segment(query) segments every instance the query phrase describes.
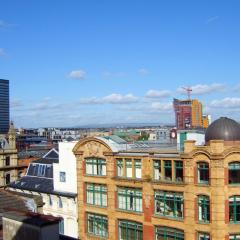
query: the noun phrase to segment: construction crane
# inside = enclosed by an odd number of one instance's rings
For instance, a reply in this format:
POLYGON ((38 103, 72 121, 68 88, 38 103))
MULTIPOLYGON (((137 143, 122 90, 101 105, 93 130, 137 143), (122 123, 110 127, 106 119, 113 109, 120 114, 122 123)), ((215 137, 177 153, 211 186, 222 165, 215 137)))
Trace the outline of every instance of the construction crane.
POLYGON ((184 89, 187 93, 188 99, 190 100, 191 99, 191 95, 192 89, 191 87, 182 87, 182 89, 184 89))

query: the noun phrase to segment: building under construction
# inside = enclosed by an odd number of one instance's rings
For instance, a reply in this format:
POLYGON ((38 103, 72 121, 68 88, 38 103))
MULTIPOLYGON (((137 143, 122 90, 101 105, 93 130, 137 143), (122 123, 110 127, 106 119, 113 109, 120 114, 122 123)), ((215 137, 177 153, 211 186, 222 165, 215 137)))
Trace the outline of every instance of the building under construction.
POLYGON ((176 125, 177 129, 182 129, 199 128, 203 128, 203 123, 202 106, 201 102, 196 99, 190 100, 192 99, 184 100, 174 99, 173 102, 174 109, 175 113, 176 125))

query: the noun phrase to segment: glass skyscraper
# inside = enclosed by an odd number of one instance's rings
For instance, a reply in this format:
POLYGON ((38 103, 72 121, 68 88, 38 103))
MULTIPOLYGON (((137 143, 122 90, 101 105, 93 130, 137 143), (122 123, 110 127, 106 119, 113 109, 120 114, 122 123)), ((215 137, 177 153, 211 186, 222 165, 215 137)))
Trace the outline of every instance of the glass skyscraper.
POLYGON ((0 79, 0 134, 5 134, 8 132, 9 128, 9 120, 10 116, 9 105, 9 80, 0 79))

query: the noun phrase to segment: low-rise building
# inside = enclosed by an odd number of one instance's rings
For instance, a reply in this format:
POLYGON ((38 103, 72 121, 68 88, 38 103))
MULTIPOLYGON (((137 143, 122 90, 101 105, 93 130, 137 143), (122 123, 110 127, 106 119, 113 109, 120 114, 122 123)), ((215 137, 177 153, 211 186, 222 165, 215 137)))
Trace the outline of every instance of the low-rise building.
MULTIPOLYGON (((45 214, 63 218, 61 219, 59 227, 59 231, 61 234, 76 238, 78 237, 78 226, 77 222, 78 218, 77 213, 76 187, 74 188, 76 184, 76 179, 69 184, 70 179, 74 176, 74 170, 76 175, 76 163, 70 143, 66 143, 69 147, 65 147, 64 143, 61 143, 59 150, 61 154, 61 158, 55 149, 50 150, 49 152, 40 159, 31 162, 28 168, 27 174, 20 179, 10 184, 8 189, 12 191, 16 191, 19 193, 26 193, 34 195, 40 195, 44 203, 42 211, 45 214), (65 164, 61 163, 65 160, 65 164)), ((76 143, 72 143, 72 145, 76 143)))
POLYGON ((221 118, 208 127, 205 137, 207 144, 200 146, 196 145, 194 140, 186 140, 183 153, 176 150, 156 149, 131 150, 125 151, 114 148, 103 138, 87 138, 78 142, 73 150, 77 160, 77 177, 79 229, 79 235, 81 239, 142 240, 158 239, 191 240, 235 240, 240 238, 240 196, 240 125, 231 119, 221 118))

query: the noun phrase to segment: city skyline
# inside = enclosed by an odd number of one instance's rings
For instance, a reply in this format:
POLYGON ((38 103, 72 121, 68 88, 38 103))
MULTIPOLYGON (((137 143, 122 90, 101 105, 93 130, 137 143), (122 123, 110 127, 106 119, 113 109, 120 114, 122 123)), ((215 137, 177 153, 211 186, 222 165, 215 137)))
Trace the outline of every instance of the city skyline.
POLYGON ((238 57, 240 35, 238 30, 239 16, 238 11, 240 3, 236 1, 203 1, 196 3, 189 1, 180 2, 176 1, 165 3, 158 1, 123 1, 119 2, 101 1, 81 1, 63 2, 51 1, 32 2, 27 0, 22 2, 14 1, 1 3, 2 13, 0 17, 0 78, 10 80, 11 118, 17 127, 66 126, 79 126, 88 124, 109 123, 174 123, 175 119, 172 103, 174 97, 183 99, 188 97, 182 88, 191 86, 193 90, 192 98, 198 98, 203 104, 203 112, 213 115, 213 120, 222 115, 232 117, 239 121, 240 100, 239 95, 239 66, 240 61, 238 57))

